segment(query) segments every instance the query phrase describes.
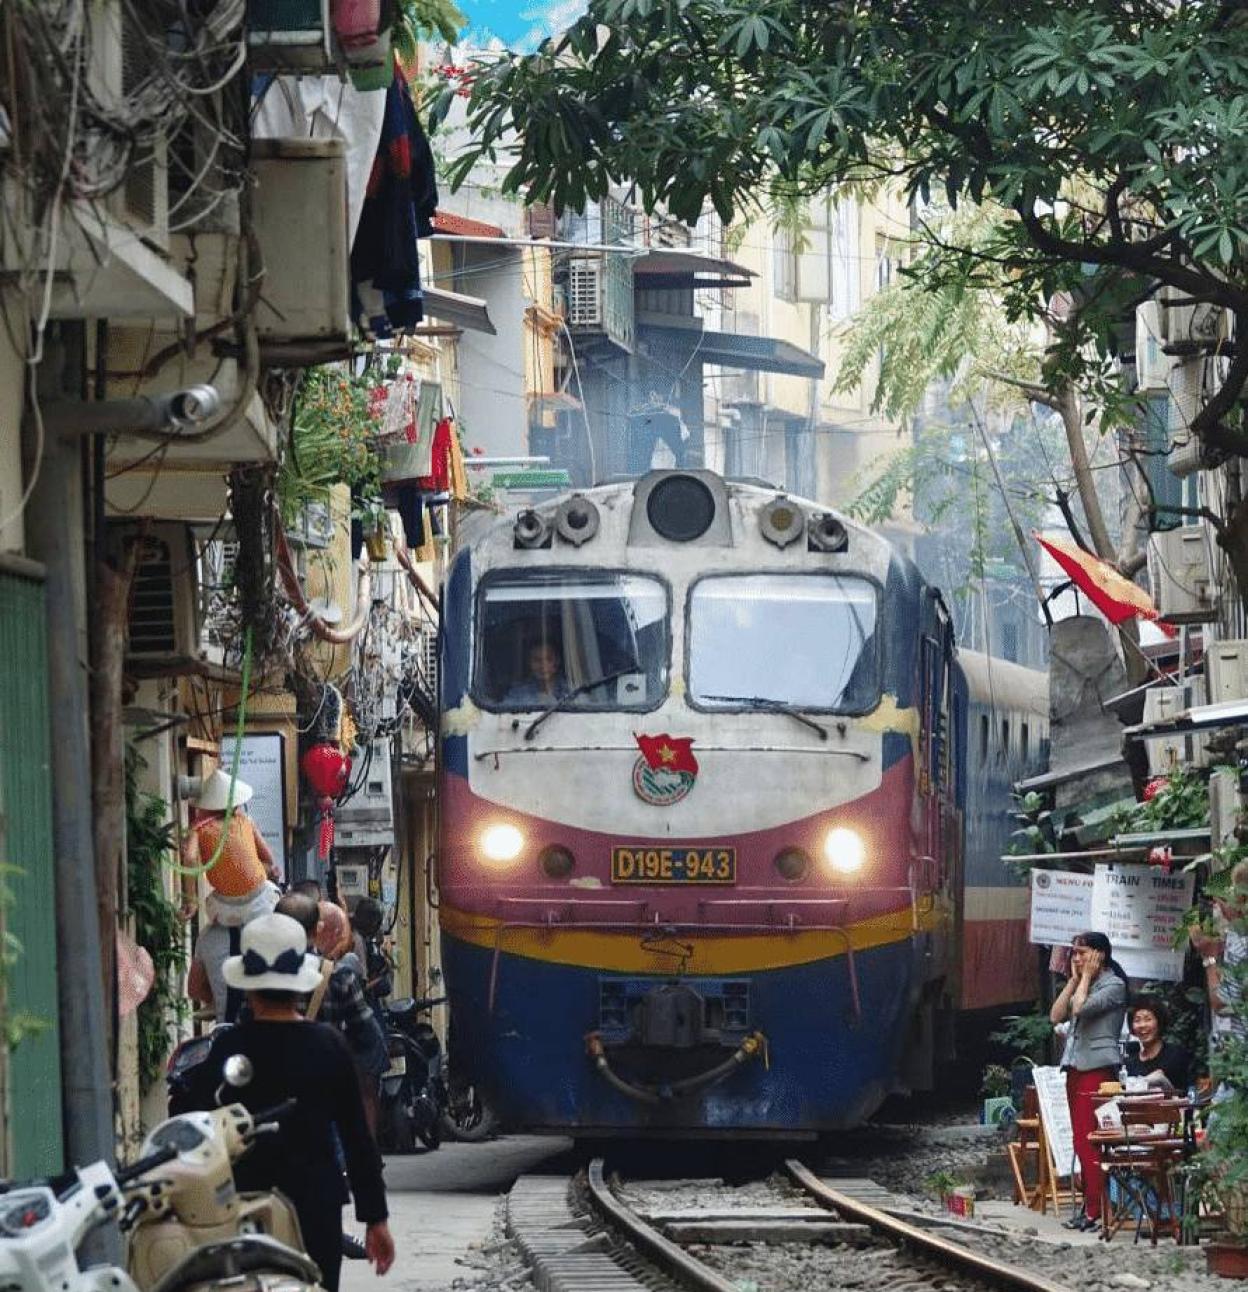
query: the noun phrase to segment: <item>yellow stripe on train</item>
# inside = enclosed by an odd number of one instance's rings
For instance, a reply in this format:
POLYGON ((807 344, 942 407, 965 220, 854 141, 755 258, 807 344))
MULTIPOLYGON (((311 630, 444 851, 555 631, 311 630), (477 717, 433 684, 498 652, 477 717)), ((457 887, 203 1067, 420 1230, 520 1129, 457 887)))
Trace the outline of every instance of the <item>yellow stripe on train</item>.
POLYGON ((857 921, 838 929, 708 934, 684 926, 675 934, 665 936, 662 928, 610 931, 515 924, 443 905, 439 913, 443 933, 483 949, 551 963, 618 972, 671 973, 683 959, 683 973, 720 975, 780 969, 844 955, 849 948, 859 952, 904 941, 917 930, 928 931, 951 927, 950 915, 937 907, 922 908, 904 907, 894 912, 857 921), (684 948, 693 948, 685 959, 684 948))

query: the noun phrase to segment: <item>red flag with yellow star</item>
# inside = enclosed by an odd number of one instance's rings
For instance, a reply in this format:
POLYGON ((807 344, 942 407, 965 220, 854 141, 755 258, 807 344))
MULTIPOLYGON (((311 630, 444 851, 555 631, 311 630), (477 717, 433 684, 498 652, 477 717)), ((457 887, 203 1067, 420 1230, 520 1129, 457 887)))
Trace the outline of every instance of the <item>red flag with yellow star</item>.
POLYGON ((696 776, 699 767, 692 751, 693 738, 674 738, 664 733, 656 736, 635 735, 635 739, 648 766, 654 770, 666 770, 674 772, 687 772, 696 776))

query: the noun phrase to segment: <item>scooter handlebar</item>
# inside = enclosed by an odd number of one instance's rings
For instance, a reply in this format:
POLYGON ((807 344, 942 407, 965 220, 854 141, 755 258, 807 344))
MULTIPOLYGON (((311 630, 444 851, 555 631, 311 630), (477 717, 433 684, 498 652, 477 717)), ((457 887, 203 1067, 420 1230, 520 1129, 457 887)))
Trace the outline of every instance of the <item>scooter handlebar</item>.
POLYGON ((252 1116, 252 1124, 256 1127, 279 1122, 297 1109, 298 1105, 297 1099, 292 1098, 270 1108, 256 1112, 252 1116))
POLYGON ((167 1146, 139 1159, 129 1166, 117 1170, 115 1177, 119 1185, 124 1185, 140 1177, 156 1167, 172 1160, 178 1156, 178 1151, 175 1147, 167 1146))

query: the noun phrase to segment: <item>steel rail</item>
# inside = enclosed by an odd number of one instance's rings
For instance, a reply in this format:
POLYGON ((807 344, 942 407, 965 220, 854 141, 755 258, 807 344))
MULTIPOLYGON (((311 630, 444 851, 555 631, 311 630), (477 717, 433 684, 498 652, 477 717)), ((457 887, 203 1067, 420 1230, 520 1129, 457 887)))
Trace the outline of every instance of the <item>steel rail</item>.
POLYGON ((819 1206, 835 1211, 845 1218, 866 1224, 895 1243, 903 1244, 940 1263, 1013 1292, 1072 1292, 1067 1287, 1017 1267, 1000 1262, 958 1244, 936 1236, 829 1187, 801 1162, 791 1158, 784 1163, 788 1174, 819 1206))
POLYGON ((588 1166, 587 1179, 591 1203, 602 1219, 634 1247, 685 1287, 701 1292, 739 1292, 738 1284, 725 1278, 687 1253, 678 1245, 665 1237, 617 1198, 606 1183, 603 1159, 595 1157, 588 1166))

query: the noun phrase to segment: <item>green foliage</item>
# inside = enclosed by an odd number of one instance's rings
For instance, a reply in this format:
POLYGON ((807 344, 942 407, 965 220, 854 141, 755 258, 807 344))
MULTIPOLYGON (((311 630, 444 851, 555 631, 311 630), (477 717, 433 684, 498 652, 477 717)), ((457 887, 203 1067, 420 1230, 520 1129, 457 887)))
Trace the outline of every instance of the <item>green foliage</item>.
POLYGON ((1209 798, 1207 782, 1197 773, 1184 769, 1178 769, 1166 776, 1166 782, 1150 800, 1136 804, 1122 813, 1115 822, 1119 833, 1141 833, 1174 829, 1196 828, 1209 824, 1209 798))
POLYGON ((307 503, 325 501, 331 486, 341 482, 369 495, 379 495, 381 464, 377 441, 385 401, 379 395, 381 376, 373 367, 357 375, 336 364, 309 368, 298 391, 290 442, 278 474, 277 491, 284 521, 292 521, 307 503))
POLYGON ((1012 1089, 1011 1075, 1008 1069, 998 1064, 989 1064, 984 1068, 981 1080, 980 1095, 984 1098, 993 1098, 1009 1095, 1012 1089))
POLYGON ((1038 1002, 1034 1010, 1029 1014, 1005 1016, 1003 1027, 990 1035, 990 1039, 1012 1051, 1016 1058, 1029 1059, 1038 1063, 1043 1062, 1053 1036, 1053 1027, 1046 1010, 1038 1002))
POLYGON ((957 1186, 957 1179, 950 1171, 941 1169, 926 1176, 923 1182, 924 1187, 933 1195, 942 1199, 951 1193, 957 1186))
MULTIPOLYGON (((1092 340, 1101 365, 1125 309, 1162 283, 1248 314, 1248 130, 1248 21, 1241 6, 1213 0, 1166 5, 1139 0, 937 0, 824 6, 798 0, 591 0, 583 17, 532 56, 501 55, 476 77, 470 106, 474 143, 453 168, 460 181, 481 157, 508 156, 505 190, 577 210, 624 182, 635 182, 643 201, 693 223, 709 205, 725 219, 765 203, 779 187, 808 194, 845 181, 897 176, 922 212, 936 194, 955 209, 967 203, 1008 212, 967 255, 1004 269, 1002 305, 1011 319, 1036 317, 1060 291, 1081 302, 1079 332, 1054 360, 1075 363, 1092 340)), ((1196 417, 1196 433, 1242 451, 1248 444, 1235 398, 1248 378, 1248 361, 1233 366, 1224 394, 1196 417)))
MULTIPOLYGON (((10 1053, 25 1039, 46 1029, 48 1021, 28 1011, 11 1011, 3 1005, 0 1009, 0 1041, 10 1053)), ((0 938, 0 1002, 4 1001, 4 992, 9 972, 20 959, 23 949, 21 940, 6 928, 0 938)), ((23 873, 20 867, 7 863, 0 863, 0 926, 4 925, 2 916, 12 905, 16 896, 8 880, 23 873)))
POLYGON ((410 67, 417 62, 420 42, 437 38, 450 45, 455 45, 467 19, 452 0, 398 0, 397 11, 392 33, 392 45, 401 62, 410 67))
POLYGON ((132 750, 126 767, 127 895, 137 942, 148 951, 156 971, 152 989, 138 1007, 138 1050, 140 1083, 145 1090, 161 1078, 170 1043, 169 1026, 184 1016, 187 1008, 180 981, 187 962, 184 925, 177 907, 165 896, 163 866, 175 849, 174 824, 166 819, 167 807, 162 798, 139 791, 136 777, 141 761, 132 750))

